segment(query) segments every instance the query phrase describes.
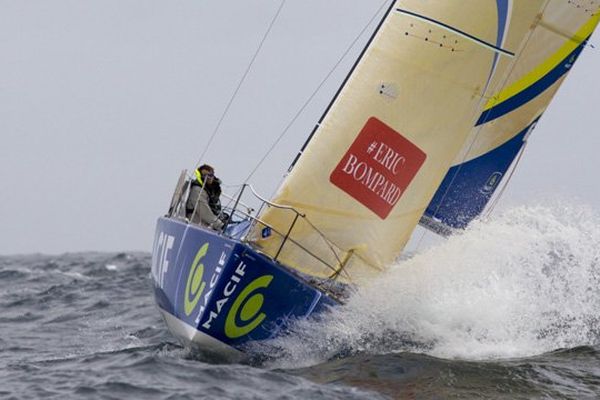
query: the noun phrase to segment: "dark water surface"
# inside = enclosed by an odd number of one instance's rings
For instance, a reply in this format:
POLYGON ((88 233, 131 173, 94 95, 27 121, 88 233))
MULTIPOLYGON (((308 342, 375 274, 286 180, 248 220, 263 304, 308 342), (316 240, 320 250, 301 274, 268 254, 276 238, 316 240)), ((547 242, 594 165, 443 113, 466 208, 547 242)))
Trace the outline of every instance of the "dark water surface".
MULTIPOLYGON (((154 304, 150 288, 150 255, 142 253, 121 254, 99 253, 84 253, 56 256, 33 255, 0 257, 0 398, 13 398, 194 399, 365 399, 388 398, 413 399, 547 399, 551 398, 600 399, 600 348, 593 344, 549 352, 541 355, 492 361, 466 361, 440 358, 394 348, 390 352, 367 345, 346 351, 338 349, 297 362, 284 354, 259 365, 216 363, 208 361, 183 349, 168 332, 154 304)), ((302 340, 296 340, 295 346, 303 347, 302 340)), ((336 345, 323 342, 324 349, 336 345)))

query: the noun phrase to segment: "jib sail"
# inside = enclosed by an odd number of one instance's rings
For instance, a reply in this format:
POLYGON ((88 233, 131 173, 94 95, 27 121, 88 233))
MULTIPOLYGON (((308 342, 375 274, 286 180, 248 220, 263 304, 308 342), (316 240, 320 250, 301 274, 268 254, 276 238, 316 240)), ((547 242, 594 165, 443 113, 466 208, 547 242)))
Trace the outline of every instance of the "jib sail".
MULTIPOLYGON (((459 154, 426 210, 421 224, 439 233, 447 233, 456 228, 463 228, 483 211, 524 146, 525 142, 584 47, 599 21, 600 11, 598 4, 586 4, 585 8, 580 2, 550 0, 535 21, 535 28, 521 50, 516 55, 506 77, 497 75, 493 78, 500 81, 494 85, 499 88, 485 104, 463 149, 459 154)), ((514 23, 517 9, 504 19, 510 24, 514 23)))

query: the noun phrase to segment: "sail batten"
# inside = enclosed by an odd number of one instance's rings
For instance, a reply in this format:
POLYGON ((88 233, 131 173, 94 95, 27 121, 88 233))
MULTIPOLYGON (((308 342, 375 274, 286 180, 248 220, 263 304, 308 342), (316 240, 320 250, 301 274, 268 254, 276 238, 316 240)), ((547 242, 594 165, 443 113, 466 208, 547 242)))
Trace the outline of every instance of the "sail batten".
POLYGON ((456 34, 462 37, 470 40, 490 50, 510 57, 514 57, 515 53, 502 48, 488 42, 468 33, 446 24, 444 22, 433 19, 426 16, 417 14, 403 9, 398 8, 396 11, 427 22, 434 25, 438 26, 448 31, 456 34))

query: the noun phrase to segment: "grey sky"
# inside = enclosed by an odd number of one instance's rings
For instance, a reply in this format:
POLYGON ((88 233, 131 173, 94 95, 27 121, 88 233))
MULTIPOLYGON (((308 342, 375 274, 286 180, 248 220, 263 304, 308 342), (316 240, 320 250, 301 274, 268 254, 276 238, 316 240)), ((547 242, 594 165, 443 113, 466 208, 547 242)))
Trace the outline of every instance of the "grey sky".
MULTIPOLYGON (((194 166, 280 2, 263 0, 217 1, 81 0, 0 0, 0 129, 2 140, 0 151, 0 222, 0 254, 102 250, 150 250, 156 217, 165 212, 179 171, 194 166)), ((206 158, 227 185, 241 183, 383 2, 370 0, 288 0, 206 158)), ((600 145, 596 115, 600 97, 600 52, 588 47, 533 134, 523 160, 505 196, 506 203, 517 204, 533 197, 576 196, 583 202, 600 209, 600 186, 595 178, 600 165, 596 152, 600 145)), ((261 192, 270 194, 329 101, 367 38, 366 33, 277 147, 276 151, 251 180, 261 192)), ((596 32, 591 44, 598 44, 600 35, 596 32)))

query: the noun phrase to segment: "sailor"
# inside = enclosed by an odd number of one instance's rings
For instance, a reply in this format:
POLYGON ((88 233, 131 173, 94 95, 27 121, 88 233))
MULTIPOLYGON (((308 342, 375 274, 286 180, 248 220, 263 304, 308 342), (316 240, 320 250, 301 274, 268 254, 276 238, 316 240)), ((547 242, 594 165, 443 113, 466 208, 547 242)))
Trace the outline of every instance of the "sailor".
POLYGON ((221 180, 217 177, 213 173, 212 182, 206 182, 204 188, 208 195, 209 206, 214 214, 221 218, 222 208, 220 198, 221 192, 221 180))
POLYGON ((199 224, 216 230, 223 229, 224 223, 219 217, 221 206, 219 197, 221 193, 220 182, 214 175, 214 168, 209 165, 205 164, 198 167, 195 171, 196 179, 191 181, 189 195, 186 204, 186 216, 194 223, 199 224))

